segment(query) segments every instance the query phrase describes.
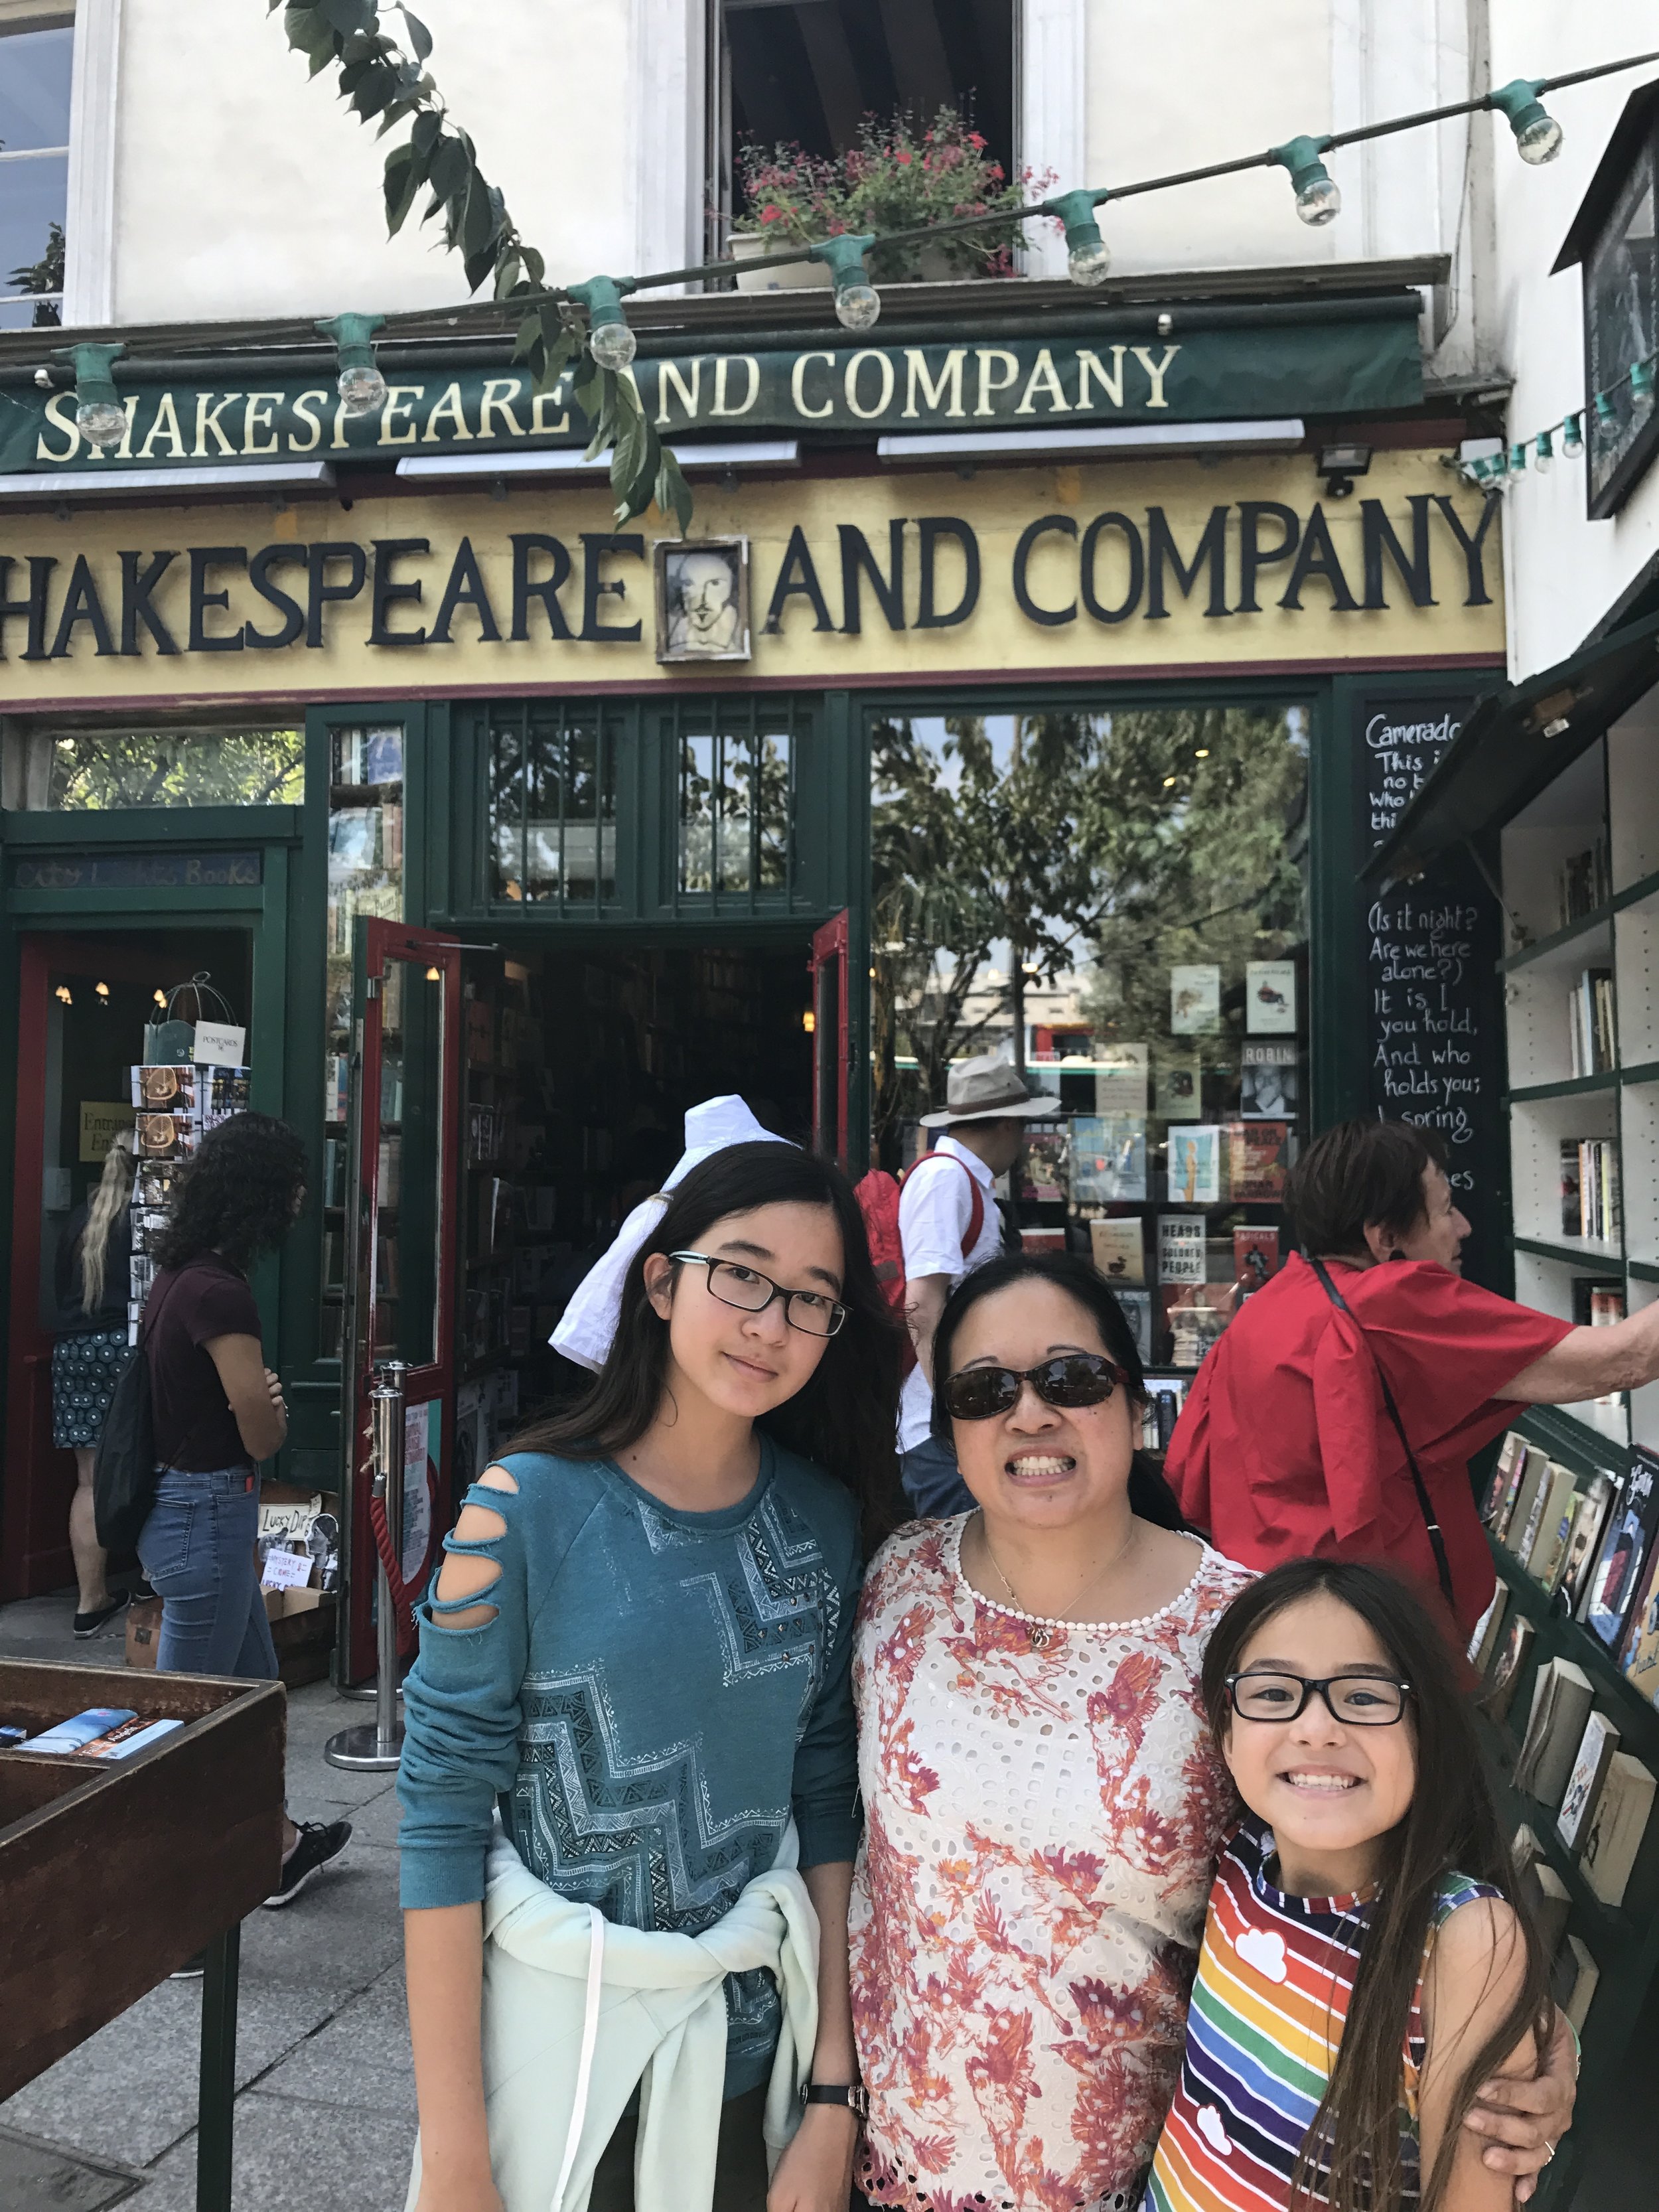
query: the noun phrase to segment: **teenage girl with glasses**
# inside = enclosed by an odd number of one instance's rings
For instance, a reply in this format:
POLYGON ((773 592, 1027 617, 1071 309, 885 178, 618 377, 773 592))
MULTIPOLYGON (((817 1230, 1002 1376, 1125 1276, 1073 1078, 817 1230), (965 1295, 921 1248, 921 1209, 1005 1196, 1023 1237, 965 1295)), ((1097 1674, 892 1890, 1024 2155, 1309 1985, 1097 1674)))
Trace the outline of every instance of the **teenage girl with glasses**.
POLYGON ((1347 2212, 1510 2212, 1511 2182, 1481 2165, 1478 2144, 1462 2126, 1488 2075, 1532 2072, 1553 2029, 1545 1956, 1522 1907, 1452 1650, 1415 1595, 1384 1568, 1309 1559, 1275 1568, 1236 1601, 1214 1629, 1204 1662, 1203 1690, 1212 1734, 1248 1812, 1223 1850, 1211 1896, 1177 2094, 1160 2140, 1145 2212, 1255 2212, 1312 2202, 1347 2212))
MULTIPOLYGON (((1132 1334, 1106 1284, 1081 1258, 1043 1255, 997 1260, 964 1279, 945 1307, 934 1340, 935 1431, 952 1441, 974 1512, 901 1530, 872 1563, 861 1608, 854 1672, 866 1829, 853 1888, 852 1961, 854 2021, 870 2112, 859 2185, 870 2203, 927 2212, 956 2203, 1037 2212, 1127 2212, 1136 2205, 1177 2078, 1189 1985, 1218 1848, 1237 1815, 1231 1782, 1207 1724, 1200 1679, 1206 1642, 1250 1576, 1186 1530, 1159 1472, 1136 1448, 1146 1390, 1132 1334)), ((1536 2171, 1567 2121, 1574 2069, 1565 2038, 1552 2055, 1558 2077, 1514 2087, 1544 2119, 1502 2119, 1506 2173, 1536 2171)))
POLYGON ((846 1915, 855 1838, 856 1758, 848 1668, 864 1547, 884 1533, 898 1498, 893 1435, 899 1348, 849 1184, 833 1167, 780 1142, 728 1146, 685 1176, 626 1273, 611 1352, 583 1400, 533 1426, 470 1490, 422 1623, 421 1655, 406 1686, 401 1850, 409 1996, 421 2129, 416 2194, 419 2212, 846 2212, 860 2107, 847 1985, 846 1915))

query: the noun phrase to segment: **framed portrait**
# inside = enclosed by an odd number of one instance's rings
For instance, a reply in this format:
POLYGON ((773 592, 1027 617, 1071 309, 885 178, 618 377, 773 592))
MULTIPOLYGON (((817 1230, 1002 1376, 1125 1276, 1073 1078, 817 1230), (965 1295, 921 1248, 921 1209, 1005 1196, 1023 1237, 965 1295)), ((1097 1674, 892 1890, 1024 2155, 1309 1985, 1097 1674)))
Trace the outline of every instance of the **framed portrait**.
POLYGON ((747 661, 751 653, 748 538, 737 538, 657 541, 654 548, 657 659, 660 663, 747 661))
POLYGON ((1637 131, 1620 131, 1621 147, 1609 146, 1604 170, 1618 160, 1625 171, 1583 255, 1586 391, 1609 394, 1606 415, 1588 408, 1583 426, 1587 448, 1588 513, 1592 520, 1617 513, 1649 466, 1659 445, 1659 410, 1637 407, 1627 380, 1632 363, 1650 360, 1659 345, 1659 237, 1656 237, 1656 205, 1659 199, 1659 108, 1650 99, 1637 131))

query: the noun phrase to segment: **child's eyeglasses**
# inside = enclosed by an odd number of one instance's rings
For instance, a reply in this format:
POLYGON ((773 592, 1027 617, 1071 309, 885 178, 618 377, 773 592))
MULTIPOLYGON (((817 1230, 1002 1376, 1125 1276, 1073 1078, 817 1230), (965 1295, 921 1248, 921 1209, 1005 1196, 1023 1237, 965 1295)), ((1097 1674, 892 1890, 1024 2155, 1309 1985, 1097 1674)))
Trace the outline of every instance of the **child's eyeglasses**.
POLYGON ((1100 1355, 1080 1353, 1054 1358, 1024 1372, 1000 1366, 968 1369, 949 1378, 944 1390, 945 1407, 953 1418, 969 1421, 989 1419, 1012 1412, 1018 1403, 1026 1381, 1046 1404, 1062 1409, 1098 1405, 1109 1399, 1123 1374, 1115 1364, 1100 1355))
POLYGON ((731 1307, 750 1313, 763 1312, 775 1300, 782 1299, 787 1323, 797 1331, 820 1338, 834 1337, 846 1320, 846 1307, 823 1292, 787 1290, 747 1266, 684 1249, 667 1255, 674 1262, 702 1265, 706 1268, 708 1290, 717 1299, 731 1307))
POLYGON ((1342 1725, 1376 1726, 1395 1724, 1403 1717, 1411 1686, 1407 1682, 1368 1674, 1347 1674, 1322 1679, 1304 1678, 1295 1674, 1252 1671, 1224 1677, 1232 1712, 1244 1720, 1289 1723, 1299 1717, 1314 1693, 1321 1695, 1334 1719, 1342 1725))

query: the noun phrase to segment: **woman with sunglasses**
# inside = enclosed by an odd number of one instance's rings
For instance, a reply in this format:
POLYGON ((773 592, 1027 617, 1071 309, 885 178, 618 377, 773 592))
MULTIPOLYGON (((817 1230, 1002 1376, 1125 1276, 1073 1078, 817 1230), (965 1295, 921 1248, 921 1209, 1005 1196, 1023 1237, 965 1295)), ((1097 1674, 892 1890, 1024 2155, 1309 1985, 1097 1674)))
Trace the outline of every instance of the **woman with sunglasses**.
POLYGON ((724 1148, 678 1184, 624 1276, 616 1340, 586 1395, 532 1428, 471 1488, 422 1622, 421 1655, 406 1686, 400 1842, 411 2031, 421 2124, 415 2196, 420 2212, 847 2212, 859 2106, 848 1989, 846 1935, 857 1776, 848 1668, 864 1547, 893 1525, 898 1340, 872 1269, 852 1188, 833 1167, 781 1143, 724 1148))
MULTIPOLYGON (((868 2203, 928 2212, 960 2205, 1020 2212, 1127 2212, 1139 2193, 1176 2081, 1190 1985, 1218 1847, 1237 1817, 1233 1790, 1206 1721, 1200 1666, 1210 1630, 1252 1577, 1186 1531, 1161 1475, 1134 1449, 1145 1387, 1133 1337, 1108 1287, 1079 1258, 1015 1256, 992 1262, 957 1286, 934 1336, 936 1430, 952 1440, 975 1512, 902 1530, 872 1564, 861 1606, 854 1667, 866 1828, 853 1889, 853 2008, 869 2113, 858 2182, 868 2203)), ((1510 2174, 1537 2170, 1571 2110, 1572 2066, 1570 2045, 1552 2053, 1558 2078, 1516 2088, 1543 2118, 1506 2117, 1490 2131, 1524 2148, 1487 2154, 1510 2174)))

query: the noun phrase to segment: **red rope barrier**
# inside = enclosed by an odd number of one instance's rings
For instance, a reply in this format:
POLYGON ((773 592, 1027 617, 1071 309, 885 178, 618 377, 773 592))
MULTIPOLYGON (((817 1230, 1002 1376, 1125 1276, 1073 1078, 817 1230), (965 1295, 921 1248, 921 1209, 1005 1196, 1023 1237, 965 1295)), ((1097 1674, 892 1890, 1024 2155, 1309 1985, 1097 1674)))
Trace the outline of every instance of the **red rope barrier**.
POLYGON ((394 1553, 383 1499, 371 1495, 369 1512, 372 1530, 393 1605, 399 1656, 407 1656, 416 1649, 417 1636, 410 1592, 402 1577, 400 1565, 394 1553))

